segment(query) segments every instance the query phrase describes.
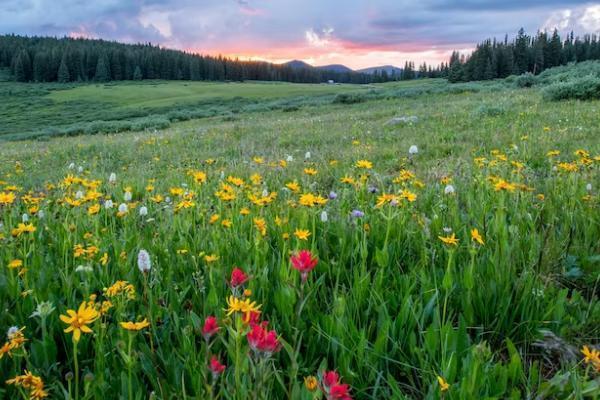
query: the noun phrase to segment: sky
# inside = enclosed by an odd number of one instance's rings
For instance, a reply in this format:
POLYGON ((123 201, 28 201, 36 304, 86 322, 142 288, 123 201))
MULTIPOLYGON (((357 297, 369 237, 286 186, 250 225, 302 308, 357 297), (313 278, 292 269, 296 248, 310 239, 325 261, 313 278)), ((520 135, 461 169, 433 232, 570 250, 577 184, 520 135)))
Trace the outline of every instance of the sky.
POLYGON ((437 64, 448 59, 452 50, 470 51, 476 43, 490 37, 502 38, 508 33, 511 38, 521 26, 529 33, 557 28, 562 32, 573 31, 577 34, 600 32, 600 1, 514 0, 287 0, 0 0, 0 33, 98 38, 134 43, 146 42, 198 53, 280 62, 299 59, 314 65, 343 64, 355 69, 389 64, 402 67, 407 60, 437 64))

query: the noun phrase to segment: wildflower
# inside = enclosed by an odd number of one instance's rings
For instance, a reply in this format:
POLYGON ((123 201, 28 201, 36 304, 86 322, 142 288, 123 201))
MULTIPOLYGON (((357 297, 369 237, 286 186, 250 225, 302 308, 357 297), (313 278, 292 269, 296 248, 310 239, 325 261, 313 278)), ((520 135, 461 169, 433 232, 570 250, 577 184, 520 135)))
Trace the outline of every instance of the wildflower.
POLYGON ((144 321, 138 322, 120 322, 121 327, 126 330, 131 331, 139 331, 149 326, 150 324, 147 319, 142 320, 144 321))
POLYGON ((310 159, 311 157, 311 152, 309 151, 308 150, 305 154, 305 159, 310 159))
POLYGON ((349 385, 347 384, 334 384, 334 385, 330 387, 329 392, 327 399, 330 400, 350 400, 352 399, 349 393, 349 385))
POLYGON ((453 246, 457 246, 459 241, 455 236, 455 234, 453 233, 449 236, 438 236, 439 239, 445 244, 453 246))
POLYGON ((471 235, 472 241, 479 243, 480 245, 484 245, 484 241, 481 235, 478 230, 479 229, 473 228, 471 231, 471 235))
POLYGON ((249 280, 248 276, 244 271, 237 267, 235 267, 232 272, 231 275, 230 282, 230 286, 235 289, 236 288, 243 285, 245 283, 249 280))
POLYGON ((99 316, 98 312, 96 311, 94 307, 90 307, 84 300, 77 311, 70 309, 66 311, 68 315, 60 315, 60 319, 69 326, 63 331, 66 333, 73 332, 73 339, 76 343, 80 340, 81 332, 86 333, 92 333, 92 330, 87 326, 94 322, 99 316))
POLYGON ((147 216, 148 214, 148 210, 146 206, 141 206, 143 207, 140 207, 139 211, 139 215, 142 216, 147 216))
POLYGON ((213 316, 208 316, 205 320, 203 327, 201 332, 204 338, 207 342, 219 331, 220 327, 219 327, 217 322, 217 318, 213 316))
POLYGON ((303 229, 296 229, 294 233, 295 236, 300 240, 308 240, 308 238, 311 234, 309 230, 303 229))
POLYGON ((93 215, 97 214, 100 210, 100 205, 98 204, 94 204, 89 207, 87 211, 88 215, 93 215))
POLYGON ((351 216, 354 218, 360 218, 364 217, 365 213, 357 209, 356 209, 351 212, 351 216))
POLYGON ((335 200, 337 197, 337 193, 333 191, 331 191, 328 196, 330 200, 335 200))
POLYGON ((455 189, 453 185, 449 184, 444 188, 444 194, 447 195, 451 195, 455 193, 455 189))
POLYGON ((328 221, 328 215, 326 211, 322 211, 320 215, 321 222, 325 222, 324 223, 328 221))
POLYGON ((449 389, 449 385, 442 376, 437 376, 437 380, 439 384, 440 388, 440 391, 443 392, 447 391, 449 389))
POLYGON ((213 379, 215 379, 225 370, 226 366, 220 363, 216 356, 213 355, 210 360, 209 365, 209 369, 212 373, 213 379))
POLYGON ((312 168, 306 168, 303 170, 306 175, 310 175, 311 176, 316 175, 318 171, 316 169, 312 168))
POLYGON ((418 147, 415 145, 411 145, 409 148, 409 155, 414 155, 418 153, 418 147))
POLYGON ((41 318, 45 318, 49 316, 55 309, 55 308, 52 303, 48 301, 45 301, 38 304, 37 303, 36 309, 30 316, 30 318, 38 317, 41 318))
POLYGON ((114 205, 113 201, 109 199, 105 201, 104 204, 105 209, 112 209, 114 205))
POLYGON ((127 204, 123 203, 121 203, 118 207, 118 216, 123 216, 128 213, 128 208, 127 204))
POLYGON ((263 237, 266 236, 267 231, 266 222, 263 218, 255 218, 254 217, 253 222, 255 226, 263 237))
POLYGON ((286 161, 289 162, 293 162, 294 159, 292 155, 287 155, 286 157, 286 161))
POLYGON ((0 205, 8 205, 12 204, 15 200, 16 197, 14 193, 12 192, 0 192, 0 205))
POLYGON ((267 328, 268 322, 265 321, 260 324, 252 324, 251 330, 247 335, 247 339, 250 346, 256 353, 261 353, 268 357, 272 354, 278 352, 282 346, 277 338, 277 333, 273 330, 269 331, 267 328))
POLYGON ((124 194, 124 201, 126 202, 130 202, 132 199, 132 193, 130 191, 126 191, 124 194))
POLYGON ((229 316, 234 313, 239 312, 243 314, 243 318, 244 322, 249 323, 251 319, 255 319, 255 317, 260 313, 260 309, 261 305, 259 305, 254 301, 249 298, 242 300, 234 296, 230 296, 227 300, 228 309, 226 315, 229 316))
POLYGON ((135 287, 127 281, 121 280, 117 280, 114 284, 107 288, 104 288, 103 291, 104 295, 108 298, 113 298, 122 295, 126 295, 127 299, 131 300, 135 299, 136 295, 135 287))
POLYGON ((318 382, 316 377, 312 376, 308 376, 304 378, 304 384, 307 390, 311 392, 313 392, 316 390, 318 386, 318 382))
POLYGON ((373 165, 371 161, 367 160, 358 160, 355 165, 357 168, 364 169, 372 169, 373 165))
POLYGON ((6 385, 12 385, 19 386, 29 391, 29 400, 39 400, 48 397, 48 393, 44 388, 44 384, 41 378, 32 374, 30 371, 25 370, 25 374, 13 378, 6 381, 6 385))
POLYGON ((207 263, 211 263, 217 261, 219 258, 219 256, 215 254, 208 254, 204 256, 204 261, 207 263))
POLYGON ((148 273, 151 269, 151 259, 149 254, 146 250, 142 249, 140 249, 138 253, 137 261, 138 269, 143 273, 148 273))
POLYGON ((586 186, 586 191, 591 192, 592 190, 592 184, 590 183, 589 182, 586 186))
POLYGON ((115 184, 117 179, 117 177, 115 173, 111 173, 109 176, 108 182, 111 184, 115 184))
POLYGON ((22 235, 24 233, 32 233, 36 231, 36 227, 32 224, 29 224, 19 223, 16 228, 14 228, 11 232, 12 236, 14 237, 18 237, 22 235))
POLYGON ((308 277, 308 273, 314 269, 318 262, 318 258, 314 257, 309 250, 302 250, 296 254, 291 256, 290 260, 294 269, 298 270, 301 274, 302 282, 304 283, 308 277))
POLYGON ((10 269, 14 269, 21 268, 23 265, 23 261, 19 259, 15 259, 11 261, 10 261, 8 265, 9 270, 10 269))
POLYGON ((581 350, 581 352, 584 356, 584 362, 587 363, 591 363, 595 365, 596 366, 600 366, 600 351, 593 349, 590 350, 588 346, 584 346, 581 350))
POLYGON ((291 191, 294 193, 298 193, 300 190, 300 186, 297 181, 292 181, 294 182, 289 182, 285 184, 285 188, 286 187, 291 191))

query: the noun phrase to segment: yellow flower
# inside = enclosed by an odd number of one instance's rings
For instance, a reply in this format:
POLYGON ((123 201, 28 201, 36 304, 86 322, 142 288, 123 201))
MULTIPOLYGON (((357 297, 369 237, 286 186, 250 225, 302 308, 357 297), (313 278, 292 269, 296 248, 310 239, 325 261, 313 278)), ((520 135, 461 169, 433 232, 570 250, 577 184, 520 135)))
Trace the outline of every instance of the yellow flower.
POLYGON ((6 382, 7 385, 12 385, 19 386, 25 389, 29 390, 29 400, 39 400, 48 397, 48 393, 44 389, 44 384, 41 378, 32 374, 30 371, 25 370, 25 374, 16 377, 8 380, 6 382))
POLYGON ((350 184, 355 184, 356 182, 354 178, 346 175, 347 176, 342 177, 340 180, 341 183, 350 184))
POLYGON ((228 219, 225 219, 221 221, 221 225, 226 228, 230 228, 232 225, 232 221, 228 219))
POLYGON ((139 331, 149 326, 150 325, 146 318, 143 321, 139 322, 120 322, 121 327, 129 331, 139 331))
POLYGON ((8 265, 8 268, 11 269, 21 268, 23 265, 23 261, 19 259, 15 259, 11 261, 10 261, 8 265))
POLYGON ((32 224, 29 224, 19 223, 18 226, 11 231, 12 236, 17 237, 21 236, 24 233, 32 233, 36 231, 36 227, 32 224))
POLYGON ((317 389, 318 383, 316 377, 312 376, 308 376, 304 378, 304 384, 307 390, 311 392, 315 391, 317 389))
POLYGON ((458 245, 459 240, 456 238, 454 233, 451 234, 453 235, 447 236, 438 236, 438 237, 444 244, 456 246, 458 245))
POLYGON ((597 366, 600 366, 600 351, 593 349, 590 350, 588 346, 584 346, 582 347, 581 352, 584 356, 584 362, 589 363, 591 363, 597 366))
POLYGON ((449 388, 450 387, 443 377, 439 376, 437 376, 437 379, 440 387, 440 391, 443 392, 447 391, 449 388))
POLYGON ((256 157, 253 158, 253 160, 256 164, 260 164, 259 165, 264 163, 264 158, 256 156, 256 157))
POLYGON ((66 333, 73 332, 73 339, 76 343, 80 340, 81 332, 86 333, 92 333, 93 331, 87 326, 94 322, 99 316, 98 312, 92 307, 90 307, 84 300, 77 311, 72 310, 70 309, 66 311, 68 315, 60 315, 60 320, 69 325, 64 331, 66 333))
POLYGON ((205 262, 207 263, 211 263, 216 261, 220 258, 218 257, 220 256, 213 254, 209 255, 205 255, 204 258, 205 262))
POLYGON ((234 313, 239 312, 244 314, 244 319, 247 321, 251 313, 260 313, 260 309, 261 305, 257 305, 257 303, 253 301, 249 298, 242 300, 233 296, 229 296, 227 300, 227 304, 228 306, 226 315, 229 316, 234 313))
POLYGON ((220 215, 216 214, 215 214, 211 216, 209 220, 209 224, 213 224, 217 222, 220 218, 220 215))
POLYGON ((481 235, 478 230, 479 229, 473 228, 471 231, 471 235, 472 241, 479 243, 480 245, 484 245, 484 241, 481 235))
POLYGON ((366 169, 371 169, 373 166, 372 162, 367 160, 358 160, 355 165, 357 168, 366 169))
POLYGON ((552 151, 548 151, 546 155, 548 156, 546 157, 554 157, 560 155, 560 151, 558 150, 550 150, 552 151))
POLYGON ((0 192, 0 205, 8 205, 12 204, 15 200, 15 196, 14 193, 10 192, 0 192))
POLYGON ((245 216, 250 214, 250 210, 247 208, 245 207, 240 210, 240 215, 245 216))
POLYGON ((93 204, 95 205, 91 205, 88 209, 88 215, 93 215, 97 214, 100 210, 100 205, 98 204, 93 204))
POLYGON ((307 175, 313 176, 311 175, 316 175, 318 171, 316 169, 312 168, 304 168, 303 172, 307 175))
POLYGON ((100 264, 104 266, 106 266, 108 264, 109 258, 107 253, 105 252, 99 260, 100 264))
POLYGON ((298 193, 300 190, 300 186, 297 181, 292 181, 294 182, 287 182, 285 186, 294 193, 298 193))
POLYGON ((308 238, 311 234, 309 230, 303 229, 296 229, 294 233, 295 236, 300 240, 308 240, 308 238))
POLYGON ((267 230, 266 221, 262 218, 254 218, 254 220, 253 221, 255 226, 259 231, 261 235, 261 236, 265 236, 267 232, 267 230))
POLYGON ((299 203, 300 204, 307 207, 312 207, 316 205, 323 205, 327 203, 327 199, 321 196, 312 194, 313 193, 305 193, 300 196, 299 203))

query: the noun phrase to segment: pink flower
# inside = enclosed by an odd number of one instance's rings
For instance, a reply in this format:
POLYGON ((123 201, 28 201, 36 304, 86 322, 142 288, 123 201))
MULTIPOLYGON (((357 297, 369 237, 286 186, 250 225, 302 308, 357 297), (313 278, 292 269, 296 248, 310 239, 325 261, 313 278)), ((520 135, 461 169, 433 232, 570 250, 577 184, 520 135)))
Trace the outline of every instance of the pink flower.
POLYGON ((236 288, 242 285, 246 282, 248 281, 249 277, 244 272, 244 271, 237 267, 235 267, 232 272, 231 274, 230 283, 231 287, 235 289, 236 288))
POLYGON ((349 393, 349 388, 348 384, 334 384, 334 385, 330 387, 328 396, 327 397, 328 400, 352 400, 352 399, 349 393))
POLYGON ((335 371, 326 371, 325 373, 324 371, 322 378, 323 386, 327 389, 339 383, 339 374, 335 371))
POLYGON ((292 264, 292 267, 297 270, 301 273, 302 282, 305 282, 308 276, 308 273, 316 266, 318 262, 318 258, 314 257, 309 250, 301 250, 298 254, 292 255, 290 259, 292 264))
POLYGON ((260 324, 251 324, 251 331, 247 335, 247 339, 250 346, 253 350, 260 353, 264 353, 267 357, 274 353, 278 352, 282 346, 277 338, 277 334, 275 330, 268 331, 267 326, 268 322, 264 321, 260 324))
POLYGON ((213 355, 210 360, 209 365, 209 369, 212 373, 214 378, 218 377, 225 369, 226 367, 225 365, 221 364, 217 357, 213 355))
POLYGON ((204 325, 202 329, 202 334, 207 342, 208 341, 209 341, 213 335, 215 335, 218 331, 220 329, 217 322, 217 318, 213 316, 208 316, 205 320, 204 325))

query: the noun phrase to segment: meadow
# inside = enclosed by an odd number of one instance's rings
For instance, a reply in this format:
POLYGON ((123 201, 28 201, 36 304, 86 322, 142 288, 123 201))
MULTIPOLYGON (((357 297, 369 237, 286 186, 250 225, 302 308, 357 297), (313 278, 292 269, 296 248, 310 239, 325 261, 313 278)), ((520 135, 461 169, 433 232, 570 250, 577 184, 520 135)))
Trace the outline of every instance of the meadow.
MULTIPOLYGON (((8 333, 0 353, 0 397, 88 399, 103 398, 147 399, 592 399, 600 397, 599 321, 600 245, 600 150, 598 116, 600 101, 549 101, 541 88, 520 88, 512 82, 456 85, 429 81, 386 84, 383 89, 352 89, 360 93, 323 93, 336 86, 315 86, 315 97, 298 87, 303 103, 292 109, 261 109, 171 123, 164 129, 1 142, 0 159, 0 330, 8 333), (406 122, 391 119, 416 116, 406 122)), ((92 86, 50 92, 51 101, 70 99, 84 105, 92 86)), ((153 98, 150 86, 139 101, 170 108, 163 95, 153 98)), ((109 103, 113 92, 128 93, 128 84, 103 89, 102 104, 109 103)), ((176 82, 180 96, 196 102, 190 87, 176 82)), ((228 84, 199 84, 213 87, 217 97, 233 86, 228 84)), ((246 84, 249 95, 261 84, 246 84)), ((260 87, 261 96, 272 89, 260 87)))

